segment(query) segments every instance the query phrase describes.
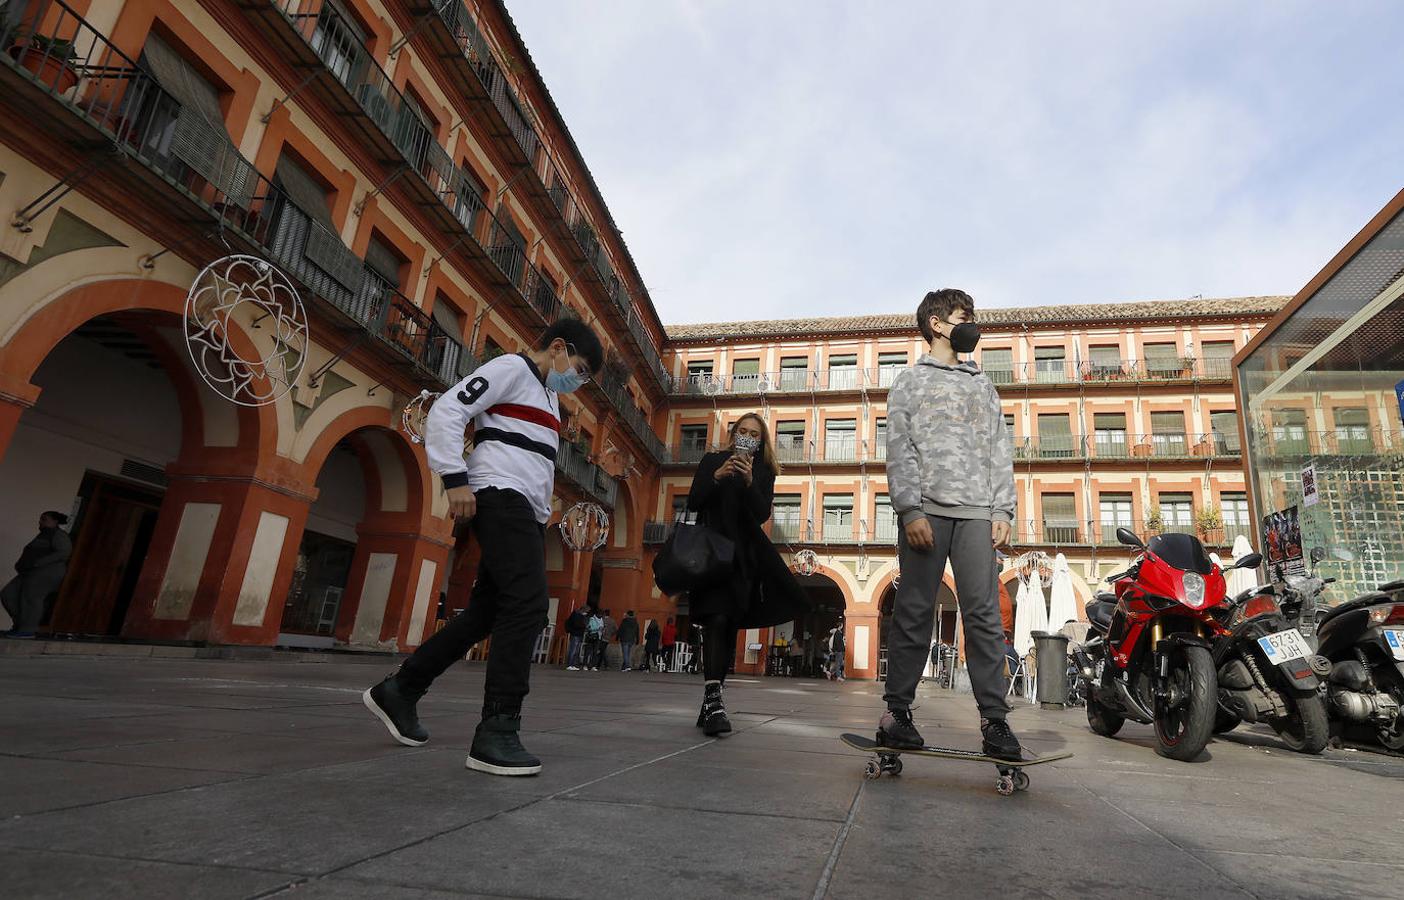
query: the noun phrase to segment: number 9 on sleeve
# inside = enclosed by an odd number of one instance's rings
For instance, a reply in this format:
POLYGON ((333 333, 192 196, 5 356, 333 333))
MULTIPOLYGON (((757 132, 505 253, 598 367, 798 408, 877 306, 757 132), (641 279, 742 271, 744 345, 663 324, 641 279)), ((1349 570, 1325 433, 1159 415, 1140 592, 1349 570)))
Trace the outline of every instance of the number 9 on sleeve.
POLYGON ((484 378, 480 376, 472 379, 465 384, 464 388, 458 392, 457 398, 462 404, 470 406, 477 402, 489 388, 489 382, 484 378))

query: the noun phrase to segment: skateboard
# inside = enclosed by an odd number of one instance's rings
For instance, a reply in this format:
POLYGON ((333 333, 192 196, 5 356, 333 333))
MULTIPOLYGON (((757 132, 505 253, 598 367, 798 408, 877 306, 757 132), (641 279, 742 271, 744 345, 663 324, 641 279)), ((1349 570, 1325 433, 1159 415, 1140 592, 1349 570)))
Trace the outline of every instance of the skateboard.
POLYGON ((846 733, 841 735, 842 742, 854 749, 876 754, 876 758, 868 761, 864 776, 870 780, 879 778, 882 774, 900 775, 903 767, 901 754, 990 763, 996 766, 999 772, 996 789, 1003 797, 1028 788, 1029 778, 1023 770, 1030 766, 1067 759, 1073 756, 1071 751, 1012 761, 989 756, 977 751, 928 746, 918 749, 898 749, 881 745, 872 739, 858 734, 846 733))

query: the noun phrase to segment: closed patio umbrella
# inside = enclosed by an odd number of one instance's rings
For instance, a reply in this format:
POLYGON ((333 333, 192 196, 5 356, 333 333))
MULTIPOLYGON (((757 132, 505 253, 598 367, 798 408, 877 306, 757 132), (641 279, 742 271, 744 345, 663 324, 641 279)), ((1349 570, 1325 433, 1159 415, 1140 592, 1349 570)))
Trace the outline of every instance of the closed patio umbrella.
POLYGON ((1031 632, 1049 631, 1048 607, 1046 602, 1040 569, 1036 564, 1031 571, 1028 590, 1028 599, 1033 608, 1030 620, 1031 632))
POLYGON ((1033 647, 1032 630, 1033 603, 1028 600, 1028 585, 1020 578, 1015 600, 1015 618, 1014 645, 1015 651, 1021 658, 1027 656, 1033 647))
MULTIPOLYGON (((1227 573, 1227 594, 1231 598, 1258 585, 1258 577, 1255 569, 1236 569, 1227 573)), ((1232 554, 1235 561, 1240 560, 1254 551, 1247 537, 1239 534, 1232 548, 1232 554)))
POLYGON ((1059 632, 1066 624, 1077 620, 1076 603, 1069 564, 1064 554, 1059 553, 1055 559, 1052 579, 1047 631, 1052 632, 1059 632))

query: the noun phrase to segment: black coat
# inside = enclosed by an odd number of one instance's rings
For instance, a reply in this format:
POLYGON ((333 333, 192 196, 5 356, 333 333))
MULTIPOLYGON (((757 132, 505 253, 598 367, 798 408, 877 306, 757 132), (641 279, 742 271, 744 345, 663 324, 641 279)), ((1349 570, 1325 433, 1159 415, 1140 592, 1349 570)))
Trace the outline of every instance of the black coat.
POLYGON ((646 630, 645 643, 647 652, 657 652, 661 641, 661 630, 656 621, 651 621, 646 630))
POLYGON ((626 616, 622 622, 618 625, 617 638, 620 643, 637 644, 639 635, 638 622, 636 617, 626 616))
POLYGON ((735 542, 735 570, 730 581, 690 594, 689 614, 695 622, 718 613, 725 614, 734 628, 768 627, 793 620, 810 611, 811 602, 762 528, 772 513, 775 473, 760 457, 753 460, 752 483, 749 488, 738 475, 717 482, 713 475, 731 454, 730 450, 709 453, 701 460, 690 491, 688 505, 704 524, 735 542))

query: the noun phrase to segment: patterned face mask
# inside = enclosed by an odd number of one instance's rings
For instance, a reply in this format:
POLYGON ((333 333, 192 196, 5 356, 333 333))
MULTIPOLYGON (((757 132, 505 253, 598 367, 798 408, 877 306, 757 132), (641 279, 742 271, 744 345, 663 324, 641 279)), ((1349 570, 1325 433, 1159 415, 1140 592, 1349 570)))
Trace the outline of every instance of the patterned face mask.
POLYGON ((735 450, 746 455, 753 455, 761 449, 762 443, 760 439, 749 435, 738 434, 734 441, 734 446, 735 450))

